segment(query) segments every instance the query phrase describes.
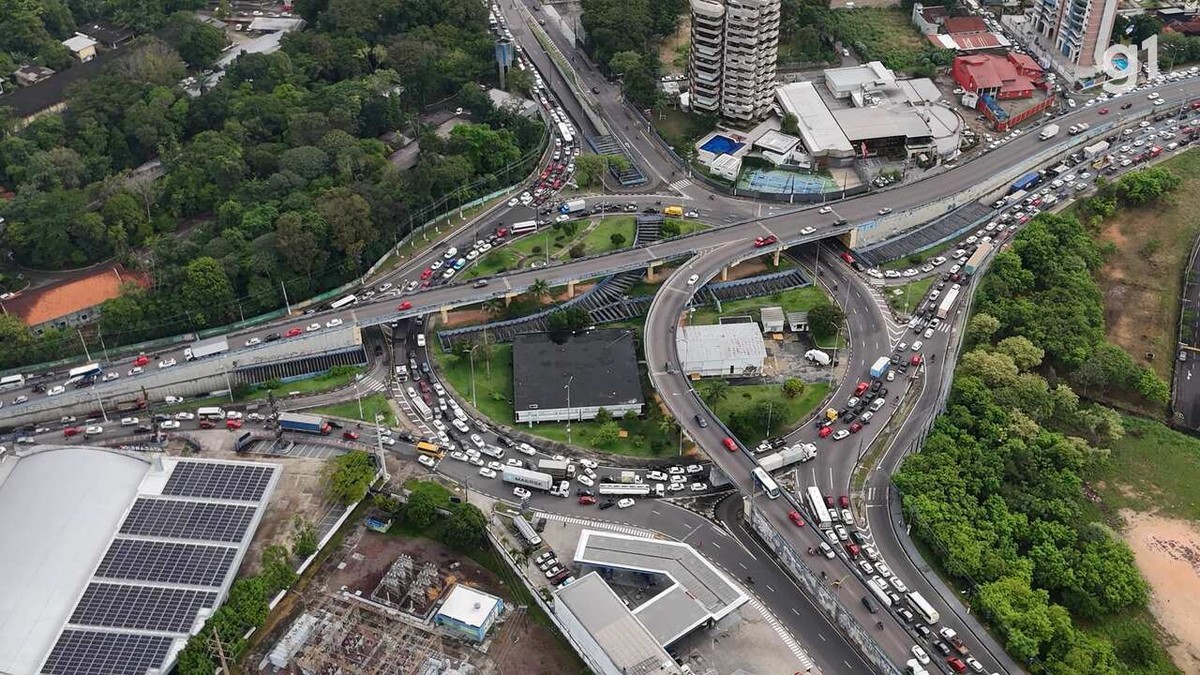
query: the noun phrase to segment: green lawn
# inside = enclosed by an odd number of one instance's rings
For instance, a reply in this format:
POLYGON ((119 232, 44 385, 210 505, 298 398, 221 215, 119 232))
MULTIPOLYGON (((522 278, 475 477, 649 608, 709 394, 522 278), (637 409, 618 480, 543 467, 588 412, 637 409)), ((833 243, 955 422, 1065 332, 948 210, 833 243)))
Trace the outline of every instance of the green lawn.
POLYGON ((713 307, 705 307, 696 311, 689 321, 694 324, 713 324, 718 322, 719 316, 724 315, 752 314, 758 320, 758 310, 765 306, 782 306, 785 313, 791 311, 807 311, 818 305, 831 303, 831 301, 822 288, 816 285, 793 289, 767 296, 724 302, 720 313, 713 307))
MULTIPOLYGON (((732 385, 728 387, 727 396, 715 405, 714 413, 727 424, 734 413, 748 409, 762 401, 770 401, 775 405, 784 429, 790 430, 811 414, 828 393, 830 385, 826 382, 806 382, 804 393, 796 398, 788 398, 782 395, 780 384, 744 385, 732 385)), ((695 388, 703 398, 718 380, 709 379, 695 383, 695 388)), ((739 439, 744 445, 755 446, 766 437, 762 431, 739 439)))
POLYGON ((901 286, 885 287, 883 291, 890 306, 897 312, 907 313, 918 305, 922 299, 928 292, 936 277, 931 277, 915 281, 901 286))
POLYGON ((710 226, 696 219, 664 218, 664 225, 674 224, 679 229, 679 235, 670 234, 666 232, 663 233, 665 237, 688 235, 707 230, 710 226))
POLYGON ((629 247, 633 243, 635 227, 635 219, 631 216, 616 216, 604 218, 590 231, 583 235, 583 243, 585 247, 585 253, 589 255, 617 250, 629 247), (613 245, 611 238, 615 234, 620 234, 625 238, 623 244, 618 247, 613 245))
MULTIPOLYGON (((362 369, 348 366, 348 369, 341 369, 335 374, 326 373, 318 376, 282 384, 273 390, 276 398, 286 401, 293 392, 301 395, 336 390, 350 383, 362 369)), ((166 406, 155 411, 167 414, 180 411, 193 410, 198 407, 224 405, 233 402, 241 403, 266 398, 268 388, 260 387, 240 396, 234 395, 232 402, 230 396, 212 397, 201 399, 189 400, 184 404, 176 406, 166 406)))
POLYGON ((1093 487, 1102 495, 1105 506, 1112 510, 1129 509, 1136 511, 1154 510, 1165 516, 1183 518, 1200 523, 1200 440, 1172 430, 1163 424, 1134 416, 1122 416, 1127 434, 1112 447, 1108 463, 1101 468, 1093 487))
POLYGON ((373 393, 367 396, 362 397, 361 402, 362 415, 360 416, 360 403, 351 396, 350 400, 335 404, 312 409, 311 412, 324 414, 337 417, 362 420, 374 424, 375 414, 382 414, 388 426, 398 426, 398 422, 393 413, 387 396, 381 393, 373 393))

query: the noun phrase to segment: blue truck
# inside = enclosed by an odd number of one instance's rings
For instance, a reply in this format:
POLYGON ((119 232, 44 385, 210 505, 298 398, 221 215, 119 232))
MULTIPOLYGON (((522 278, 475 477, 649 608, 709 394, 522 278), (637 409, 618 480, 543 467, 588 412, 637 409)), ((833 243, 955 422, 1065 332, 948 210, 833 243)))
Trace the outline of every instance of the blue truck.
POLYGON ((294 431, 315 434, 328 435, 333 427, 322 417, 311 415, 285 412, 279 415, 278 422, 280 429, 287 431, 294 431))
POLYGON ((1042 179, 1041 172, 1034 171, 1026 174, 1012 184, 1009 190, 1010 194, 1020 191, 1027 191, 1040 183, 1042 179))
POLYGON ((891 362, 887 356, 880 356, 874 363, 871 368, 870 373, 871 378, 877 379, 883 376, 888 370, 891 362))

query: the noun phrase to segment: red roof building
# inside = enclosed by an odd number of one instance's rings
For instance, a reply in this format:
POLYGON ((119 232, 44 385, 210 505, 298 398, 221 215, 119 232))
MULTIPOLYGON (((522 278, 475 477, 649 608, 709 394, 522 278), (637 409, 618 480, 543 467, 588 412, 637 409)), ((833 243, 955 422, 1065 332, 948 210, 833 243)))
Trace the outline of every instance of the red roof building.
POLYGON ((1032 97, 1034 88, 1042 81, 1043 70, 1027 55, 1010 53, 1006 56, 983 54, 975 54, 956 57, 953 64, 952 73, 956 83, 966 91, 981 95, 990 95, 999 100, 1027 98, 1032 97))
POLYGON ((988 32, 988 27, 982 18, 975 16, 962 16, 960 17, 949 17, 944 19, 942 23, 942 29, 944 33, 952 35, 988 32))

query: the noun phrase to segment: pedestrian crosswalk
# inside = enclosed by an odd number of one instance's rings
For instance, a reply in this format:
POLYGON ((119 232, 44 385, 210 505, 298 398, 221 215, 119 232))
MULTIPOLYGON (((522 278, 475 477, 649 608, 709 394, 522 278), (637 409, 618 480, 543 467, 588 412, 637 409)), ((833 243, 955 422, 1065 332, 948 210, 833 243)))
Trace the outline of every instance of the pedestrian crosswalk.
POLYGON ((566 523, 579 525, 595 529, 602 529, 638 537, 653 538, 655 534, 646 530, 629 526, 620 525, 599 521, 590 520, 581 518, 550 513, 543 513, 544 517, 550 521, 558 521, 566 523))
POLYGON ((432 436, 433 432, 430 428, 424 421, 418 412, 414 409, 405 393, 404 388, 400 383, 394 383, 391 392, 392 396, 398 404, 402 412, 415 427, 425 436, 432 436))
POLYGON ((670 183, 670 187, 675 190, 682 192, 687 188, 695 184, 689 179, 683 178, 670 183))
POLYGON ((808 654, 791 635, 781 623, 757 598, 751 597, 748 603, 761 614, 785 644, 800 662, 802 669, 810 669, 815 665, 808 654))
POLYGON ((388 390, 386 384, 369 375, 365 375, 357 380, 357 386, 360 392, 379 392, 388 390))

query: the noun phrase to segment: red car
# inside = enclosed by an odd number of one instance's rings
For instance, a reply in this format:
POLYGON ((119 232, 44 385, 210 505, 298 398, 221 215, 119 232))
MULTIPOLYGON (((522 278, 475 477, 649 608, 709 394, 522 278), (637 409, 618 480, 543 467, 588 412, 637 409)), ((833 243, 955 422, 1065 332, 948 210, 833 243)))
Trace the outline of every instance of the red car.
POLYGON ((422 272, 420 276, 420 280, 428 280, 433 274, 433 270, 430 268, 425 268, 422 272))
POLYGON ((400 311, 408 310, 412 308, 412 303, 409 301, 404 301, 398 305, 397 309, 400 311))
POLYGON ((136 367, 140 367, 144 366, 149 363, 150 359, 148 355, 142 354, 135 359, 133 365, 136 367))
POLYGON ((850 425, 849 430, 852 433, 856 433, 860 431, 863 427, 862 423, 856 421, 850 425))
POLYGON ((847 495, 841 495, 839 498, 839 504, 841 508, 849 508, 850 503, 847 495))
POLYGON ((581 495, 578 499, 578 504, 583 505, 591 505, 595 504, 597 500, 594 496, 586 495, 581 495))
POLYGON ((820 438, 826 438, 833 433, 833 426, 826 426, 822 428, 818 433, 820 438))
POLYGON ((297 327, 290 329, 285 333, 285 337, 289 338, 299 336, 303 332, 302 328, 297 327))
POLYGON ((215 428, 215 422, 206 419, 199 422, 199 429, 211 429, 215 428))
POLYGON ((854 391, 853 396, 857 397, 861 397, 864 392, 868 389, 869 385, 867 382, 859 382, 854 391))
POLYGON ((919 366, 921 363, 921 354, 914 354, 910 360, 910 366, 919 366))
POLYGON ((964 673, 967 671, 967 667, 963 661, 957 657, 953 656, 947 657, 947 664, 957 673, 964 673))
POLYGON ((1098 114, 1101 115, 1105 115, 1109 113, 1109 109, 1107 108, 1102 108, 1098 110, 1098 114))
POLYGON ((828 509, 829 508, 834 508, 834 500, 832 496, 828 495, 823 495, 823 498, 828 509))
POLYGON ((848 264, 854 265, 855 259, 847 252, 842 252, 838 255, 848 264))
POLYGON ((494 234, 499 238, 503 238, 507 236, 508 232, 507 228, 501 227, 495 228, 494 234))
POLYGON ((777 243, 779 239, 774 235, 768 235, 764 237, 757 237, 754 241, 754 247, 759 248, 777 243))
POLYGON ((351 430, 345 430, 342 435, 344 440, 353 441, 357 440, 359 438, 359 434, 355 431, 351 430))
POLYGON ((234 430, 242 428, 243 424, 242 420, 236 419, 230 419, 225 422, 226 426, 228 430, 234 430))
POLYGON ((726 437, 722 441, 726 449, 730 452, 737 452, 738 448, 736 442, 732 438, 726 437))
POLYGON ((63 430, 64 437, 70 437, 81 434, 83 431, 83 429, 76 427, 68 427, 63 430))
POLYGON ((860 550, 859 546, 853 543, 847 543, 845 546, 848 554, 853 558, 857 558, 860 554, 860 550))
POLYGON ((802 518, 798 512, 794 510, 790 510, 788 514, 789 519, 798 527, 803 527, 805 523, 802 518))

